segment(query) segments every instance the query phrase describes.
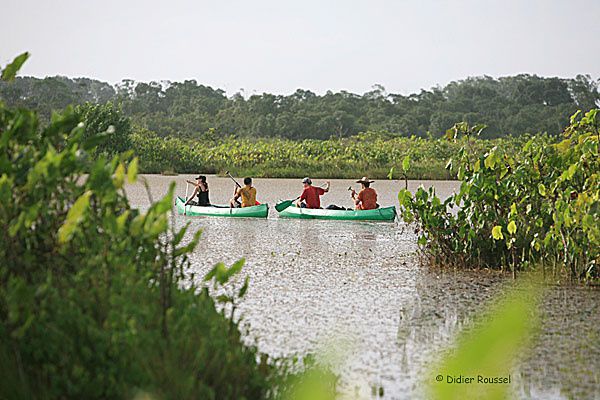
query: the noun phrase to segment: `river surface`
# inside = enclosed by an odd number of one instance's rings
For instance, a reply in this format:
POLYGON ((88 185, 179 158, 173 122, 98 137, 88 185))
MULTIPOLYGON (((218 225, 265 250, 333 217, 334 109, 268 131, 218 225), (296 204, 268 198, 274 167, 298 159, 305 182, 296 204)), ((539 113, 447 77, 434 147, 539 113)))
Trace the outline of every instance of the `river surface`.
MULTIPOLYGON (((203 229, 203 238, 192 256, 192 268, 197 280, 219 261, 229 264, 243 257, 247 260, 242 275, 250 276, 250 287, 239 309, 248 331, 244 340, 257 344, 259 350, 275 357, 301 356, 308 353, 325 354, 341 377, 340 387, 345 398, 373 398, 373 391, 383 387, 384 399, 426 398, 422 384, 436 379, 427 367, 451 341, 455 334, 477 317, 488 300, 511 284, 511 278, 505 274, 486 271, 439 271, 420 264, 418 260, 415 233, 402 223, 378 223, 279 219, 271 206, 268 220, 175 216, 177 226, 192 221, 192 231, 203 229)), ((547 399, 600 399, 600 291, 594 289, 558 287, 549 290, 543 301, 541 332, 533 347, 513 371, 511 389, 516 398, 547 399)), ((294 198, 302 192, 300 179, 255 179, 259 202, 275 205, 276 200, 294 198)), ((145 175, 155 201, 164 195, 170 182, 177 181, 177 195, 185 196, 185 181, 193 176, 167 176, 145 175)), ((359 184, 346 180, 331 180, 331 191, 322 197, 322 205, 335 204, 348 207, 352 205, 347 187, 359 184)), ((212 204, 227 204, 235 187, 229 178, 208 176, 212 204)), ((382 206, 397 205, 397 193, 404 183, 396 181, 378 181, 371 186, 379 192, 379 202, 382 206)), ((458 188, 458 183, 450 181, 409 181, 409 189, 414 190, 420 185, 434 187, 440 197, 445 198, 458 188)), ((149 203, 146 191, 141 184, 127 186, 127 193, 133 205, 145 209, 149 203)))

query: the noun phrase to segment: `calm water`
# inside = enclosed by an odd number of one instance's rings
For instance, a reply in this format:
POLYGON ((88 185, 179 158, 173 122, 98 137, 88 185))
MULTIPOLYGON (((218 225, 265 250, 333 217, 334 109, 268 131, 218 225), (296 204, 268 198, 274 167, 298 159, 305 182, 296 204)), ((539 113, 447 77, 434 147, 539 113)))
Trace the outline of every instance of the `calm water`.
MULTIPOLYGON (((342 389, 348 398, 371 398, 371 386, 383 386, 386 399, 423 398, 422 382, 435 379, 426 372, 427 365, 461 328, 475 317, 485 302, 512 282, 507 276, 490 272, 443 272, 420 266, 415 255, 415 235, 401 223, 372 223, 279 219, 272 208, 267 220, 175 216, 178 225, 191 221, 194 229, 204 229, 203 239, 193 255, 193 270, 199 278, 220 260, 230 264, 244 256, 247 262, 242 273, 250 276, 251 284, 240 310, 249 331, 246 340, 257 344, 260 350, 276 357, 311 353, 326 354, 337 348, 335 365, 342 378, 342 389)), ((600 312, 600 291, 583 288, 559 288, 550 290, 543 304, 544 323, 537 344, 526 356, 520 367, 513 372, 515 397, 540 399, 585 398, 600 399, 600 312)), ((259 201, 273 205, 277 200, 297 197, 303 189, 299 179, 256 179, 259 201)), ((185 180, 193 176, 164 177, 148 175, 147 179, 155 200, 166 193, 169 182, 177 181, 177 194, 185 195, 185 180)), ((347 187, 359 185, 347 180, 332 180, 331 192, 322 197, 322 204, 352 205, 347 187)), ((234 185, 228 178, 209 177, 211 202, 224 205, 232 195, 234 185)), ((383 206, 398 204, 396 195, 403 183, 378 180, 373 186, 379 192, 379 203, 383 206)), ((457 188, 456 182, 433 181, 411 182, 408 189, 414 190, 421 184, 434 187, 442 198, 457 188)), ((134 205, 144 209, 150 203, 141 184, 127 187, 127 193, 134 205)))

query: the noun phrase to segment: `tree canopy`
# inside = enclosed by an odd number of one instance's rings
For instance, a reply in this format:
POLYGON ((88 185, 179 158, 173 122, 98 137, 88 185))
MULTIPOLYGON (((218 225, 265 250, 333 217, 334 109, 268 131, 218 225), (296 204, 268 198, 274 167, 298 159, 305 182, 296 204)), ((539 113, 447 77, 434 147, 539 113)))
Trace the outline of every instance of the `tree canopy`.
POLYGON ((125 80, 115 86, 88 78, 51 77, 42 79, 27 77, 8 83, 0 82, 0 98, 9 105, 33 108, 48 119, 53 110, 60 110, 69 104, 119 102, 125 115, 131 118, 134 124, 155 132, 160 136, 174 136, 200 139, 210 128, 218 135, 235 135, 241 137, 277 137, 293 139, 326 139, 332 137, 346 137, 367 131, 384 131, 403 136, 439 136, 456 122, 482 123, 488 126, 483 136, 488 138, 539 132, 558 133, 568 124, 570 115, 579 109, 588 110, 600 104, 599 82, 588 75, 580 75, 570 79, 523 74, 495 79, 488 76, 469 78, 409 95, 387 93, 381 85, 374 85, 373 90, 360 95, 344 91, 336 93, 329 91, 321 96, 303 88, 290 95, 259 94, 244 98, 239 92, 227 98, 225 91, 200 84, 194 80, 179 82, 137 82, 125 80))

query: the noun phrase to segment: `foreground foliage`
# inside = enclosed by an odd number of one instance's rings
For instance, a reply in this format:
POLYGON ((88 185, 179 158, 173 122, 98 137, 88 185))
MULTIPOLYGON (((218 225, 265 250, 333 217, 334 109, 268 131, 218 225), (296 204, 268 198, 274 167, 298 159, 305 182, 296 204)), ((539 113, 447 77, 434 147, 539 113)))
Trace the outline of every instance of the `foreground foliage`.
MULTIPOLYGON (((201 236, 171 227, 168 216, 173 204, 173 186, 165 198, 155 203, 144 213, 130 207, 122 186, 137 179, 138 161, 122 154, 107 161, 102 155, 94 161, 89 153, 97 150, 95 136, 87 137, 85 128, 71 108, 53 116, 50 125, 40 128, 36 113, 25 109, 11 110, 0 103, 0 371, 0 399, 51 398, 128 398, 143 390, 158 398, 257 399, 271 396, 280 375, 255 348, 242 345, 237 324, 223 315, 206 289, 184 281, 184 272, 189 265, 189 256, 201 236)), ((218 286, 225 284, 243 266, 243 260, 228 268, 220 264, 206 277, 218 286)), ((217 299, 224 305, 233 304, 246 292, 247 281, 240 291, 217 299)), ((16 67, 13 63, 2 76, 10 79, 16 67)))
POLYGON ((459 332, 449 349, 441 352, 441 357, 431 365, 425 381, 427 390, 427 398, 439 400, 467 399, 474 398, 489 400, 500 400, 519 396, 513 392, 514 385, 506 383, 485 383, 484 379, 493 382, 494 378, 499 382, 511 375, 511 380, 516 379, 515 369, 534 341, 540 326, 540 306, 544 293, 534 276, 520 282, 485 305, 472 323, 459 332), (452 382, 458 377, 475 378, 469 384, 452 382), (431 379, 436 376, 442 379, 431 379))
POLYGON ((539 264, 552 266, 554 272, 562 272, 576 280, 593 280, 599 277, 600 249, 600 161, 599 156, 600 138, 599 109, 594 109, 583 115, 579 112, 571 117, 571 124, 565 129, 561 142, 551 145, 535 137, 526 143, 521 151, 512 153, 501 147, 494 147, 482 156, 473 151, 471 137, 480 133, 484 126, 471 127, 465 123, 456 124, 447 134, 453 140, 466 135, 466 143, 448 165, 462 182, 459 192, 442 202, 432 189, 419 188, 413 196, 407 189, 398 193, 404 221, 417 223, 420 230, 419 242, 437 264, 496 268, 505 267, 513 270, 524 269, 539 264))

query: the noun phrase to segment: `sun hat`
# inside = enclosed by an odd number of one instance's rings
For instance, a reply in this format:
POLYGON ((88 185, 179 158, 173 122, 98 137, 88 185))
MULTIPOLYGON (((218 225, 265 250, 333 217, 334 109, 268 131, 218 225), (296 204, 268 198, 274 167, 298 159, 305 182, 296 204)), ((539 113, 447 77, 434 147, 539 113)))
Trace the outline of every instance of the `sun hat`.
POLYGON ((302 181, 303 184, 310 184, 308 185, 312 184, 312 182, 310 178, 309 177, 305 177, 302 181))
POLYGON ((356 183, 370 183, 368 184, 375 182, 372 180, 370 180, 366 177, 362 177, 361 179, 356 181, 356 183))

